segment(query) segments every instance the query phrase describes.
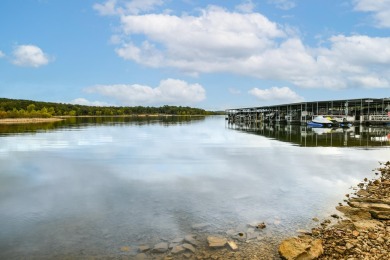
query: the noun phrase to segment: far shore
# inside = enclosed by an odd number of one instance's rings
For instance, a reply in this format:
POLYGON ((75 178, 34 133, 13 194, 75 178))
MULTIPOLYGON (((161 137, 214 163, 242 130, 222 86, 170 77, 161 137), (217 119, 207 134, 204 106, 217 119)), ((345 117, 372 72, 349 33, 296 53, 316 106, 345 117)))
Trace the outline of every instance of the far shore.
POLYGON ((200 115, 202 114, 196 115, 184 115, 166 114, 133 114, 129 115, 91 115, 71 116, 56 116, 59 118, 72 118, 76 117, 77 118, 101 118, 99 117, 105 118, 118 117, 116 118, 131 117, 200 117, 209 116, 207 115, 200 115))
POLYGON ((0 124, 25 124, 36 123, 40 123, 55 122, 64 120, 63 118, 53 117, 51 118, 10 118, 0 119, 0 124))
POLYGON ((55 122, 62 121, 68 118, 104 118, 115 117, 119 118, 128 117, 179 117, 183 116, 188 117, 195 117, 206 116, 204 115, 183 115, 163 114, 135 114, 131 115, 115 115, 111 116, 105 115, 94 115, 72 116, 59 116, 48 118, 6 118, 0 119, 0 124, 21 124, 42 123, 55 122))

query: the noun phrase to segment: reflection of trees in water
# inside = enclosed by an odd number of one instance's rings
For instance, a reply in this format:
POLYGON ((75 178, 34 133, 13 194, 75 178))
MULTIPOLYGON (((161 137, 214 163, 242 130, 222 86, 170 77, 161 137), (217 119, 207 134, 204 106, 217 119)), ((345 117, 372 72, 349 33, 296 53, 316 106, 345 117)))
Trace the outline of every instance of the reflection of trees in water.
POLYGON ((362 147, 371 146, 375 147, 382 146, 390 146, 390 126, 376 126, 372 127, 364 126, 354 126, 346 128, 311 128, 306 126, 294 125, 275 125, 257 123, 258 124, 229 124, 226 126, 230 129, 247 132, 254 134, 281 141, 288 142, 301 146, 313 147, 317 146, 330 147, 362 147))
POLYGON ((156 125, 156 124, 165 126, 176 125, 182 125, 189 124, 205 120, 205 116, 163 116, 159 117, 155 116, 145 116, 143 117, 76 117, 66 118, 66 120, 58 122, 39 123, 27 124, 0 124, 0 135, 22 133, 33 133, 43 131, 49 131, 57 129, 78 128, 90 126, 125 125, 135 125, 139 126, 146 125, 156 125))
POLYGON ((52 130, 58 127, 61 123, 57 122, 50 122, 46 123, 42 123, 24 124, 0 124, 0 135, 8 134, 23 133, 32 133, 40 131, 47 131, 52 130))

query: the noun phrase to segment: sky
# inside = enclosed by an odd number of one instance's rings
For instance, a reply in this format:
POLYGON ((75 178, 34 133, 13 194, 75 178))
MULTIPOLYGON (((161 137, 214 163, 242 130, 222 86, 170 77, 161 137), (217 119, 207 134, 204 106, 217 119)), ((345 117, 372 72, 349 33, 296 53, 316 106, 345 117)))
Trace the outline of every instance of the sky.
POLYGON ((0 0, 0 97, 100 106, 156 106, 169 105, 197 107, 212 110, 337 99, 372 98, 390 97, 390 0, 208 0, 0 0))

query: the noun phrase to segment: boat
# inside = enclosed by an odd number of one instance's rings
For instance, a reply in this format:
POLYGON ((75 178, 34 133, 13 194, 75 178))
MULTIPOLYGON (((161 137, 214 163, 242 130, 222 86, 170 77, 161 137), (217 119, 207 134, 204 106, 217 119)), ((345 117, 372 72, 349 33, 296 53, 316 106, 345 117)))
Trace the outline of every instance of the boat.
POLYGON ((348 116, 347 115, 343 116, 331 116, 331 120, 340 127, 351 127, 353 124, 355 120, 356 119, 352 116, 348 116))
POLYGON ((308 121, 307 124, 310 127, 331 127, 335 126, 333 120, 332 122, 331 118, 326 118, 323 116, 317 116, 313 118, 312 121, 308 121))

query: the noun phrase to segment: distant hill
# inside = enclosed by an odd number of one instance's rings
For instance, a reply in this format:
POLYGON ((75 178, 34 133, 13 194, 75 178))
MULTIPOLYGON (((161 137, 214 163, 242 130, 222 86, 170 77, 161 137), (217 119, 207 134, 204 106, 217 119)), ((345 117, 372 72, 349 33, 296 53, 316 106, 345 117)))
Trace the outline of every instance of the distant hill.
POLYGON ((27 100, 0 98, 0 118, 12 118, 35 117, 69 116, 118 116, 149 114, 178 115, 212 115, 223 114, 223 112, 207 111, 203 109, 197 108, 177 106, 171 106, 165 105, 160 107, 138 106, 131 107, 119 106, 90 106, 70 104, 60 103, 46 102, 27 100))

